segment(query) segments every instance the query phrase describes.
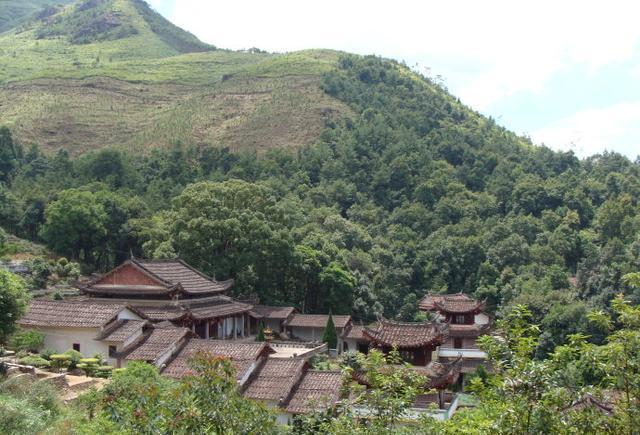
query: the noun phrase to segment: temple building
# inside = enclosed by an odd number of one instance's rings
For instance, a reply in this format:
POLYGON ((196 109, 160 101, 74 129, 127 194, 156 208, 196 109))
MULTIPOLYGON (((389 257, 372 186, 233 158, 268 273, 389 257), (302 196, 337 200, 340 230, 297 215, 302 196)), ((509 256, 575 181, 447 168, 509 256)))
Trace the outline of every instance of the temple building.
POLYGON ((253 311, 253 305, 237 301, 225 294, 234 284, 233 280, 219 282, 195 269, 181 260, 150 260, 130 259, 101 277, 80 287, 81 292, 94 302, 113 303, 124 303, 134 307, 152 322, 168 321, 175 325, 190 329, 201 338, 233 339, 257 333, 258 320, 261 316, 253 311))
POLYGON ((421 301, 419 306, 421 310, 433 314, 441 321, 448 325, 448 337, 439 348, 437 354, 439 360, 452 360, 462 357, 463 364, 462 373, 468 373, 473 372, 480 365, 485 363, 487 355, 477 347, 477 338, 489 332, 491 319, 484 311, 485 307, 485 302, 475 300, 462 293, 457 294, 435 295, 426 295, 421 301))
POLYGON ((448 324, 435 322, 413 323, 396 322, 384 319, 372 327, 366 327, 362 329, 363 336, 369 343, 369 347, 379 349, 385 353, 389 353, 394 347, 399 351, 400 355, 405 362, 418 366, 427 366, 432 360, 432 355, 437 348, 448 339, 448 324))

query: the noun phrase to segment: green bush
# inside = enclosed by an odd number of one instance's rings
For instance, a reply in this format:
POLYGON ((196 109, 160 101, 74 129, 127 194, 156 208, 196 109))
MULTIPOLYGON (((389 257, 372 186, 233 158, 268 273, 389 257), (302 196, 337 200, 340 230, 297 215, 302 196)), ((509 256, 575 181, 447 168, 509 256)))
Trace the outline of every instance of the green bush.
POLYGON ((106 365, 104 366, 99 366, 95 371, 95 375, 98 377, 105 378, 109 378, 114 370, 114 367, 106 365))
POLYGON ((11 336, 9 342, 11 347, 18 351, 22 350, 36 353, 42 346, 44 342, 44 336, 41 332, 34 330, 19 330, 11 336))
POLYGON ((26 400, 21 400, 8 396, 0 395, 0 427, 1 433, 12 434, 32 434, 39 433, 44 430, 48 422, 51 418, 51 412, 42 410, 32 405, 26 400))
POLYGON ((51 363, 45 359, 37 355, 31 355, 19 359, 18 362, 23 365, 33 366, 39 368, 50 367, 51 363))
POLYGON ((55 354, 55 352, 54 350, 49 348, 46 348, 39 352, 39 353, 41 357, 47 360, 50 360, 51 355, 55 354))
POLYGON ((63 354, 68 355, 71 357, 70 363, 68 368, 71 370, 75 369, 82 358, 82 354, 78 351, 77 351, 70 349, 63 354))
POLYGON ((39 381, 24 377, 15 377, 0 383, 0 433, 15 434, 29 434, 42 432, 61 412, 60 404, 54 387, 49 383, 39 381))
POLYGON ((61 369, 65 367, 69 367, 72 359, 70 355, 64 354, 54 354, 50 355, 51 365, 51 366, 56 369, 61 369))

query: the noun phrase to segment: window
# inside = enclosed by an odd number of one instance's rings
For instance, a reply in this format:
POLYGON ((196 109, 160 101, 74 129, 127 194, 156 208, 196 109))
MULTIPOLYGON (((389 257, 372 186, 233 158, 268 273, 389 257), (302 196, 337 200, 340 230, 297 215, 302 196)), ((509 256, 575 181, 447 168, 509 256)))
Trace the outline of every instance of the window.
POLYGON ((403 361, 409 363, 413 363, 414 361, 414 351, 400 350, 400 356, 403 361))
POLYGON ((80 352, 80 344, 78 343, 74 343, 72 346, 73 350, 80 352))
POLYGON ((108 348, 109 356, 113 358, 117 351, 117 350, 116 346, 112 345, 111 344, 108 348))
POLYGON ((466 316, 464 315, 456 315, 454 319, 454 324, 465 324, 466 316))
POLYGON ((457 349, 462 349, 463 347, 463 339, 461 338, 454 338, 454 348, 457 349))

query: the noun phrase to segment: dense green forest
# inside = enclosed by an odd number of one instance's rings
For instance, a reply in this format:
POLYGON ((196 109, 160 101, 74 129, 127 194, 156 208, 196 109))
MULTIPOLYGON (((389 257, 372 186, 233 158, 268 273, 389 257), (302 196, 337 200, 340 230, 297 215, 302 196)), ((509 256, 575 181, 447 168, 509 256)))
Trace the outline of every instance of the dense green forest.
POLYGON ((396 62, 370 56, 343 55, 337 67, 322 76, 322 90, 350 106, 354 115, 328 120, 318 142, 295 151, 272 149, 263 153, 231 151, 220 147, 179 143, 167 149, 155 148, 141 155, 108 148, 71 159, 63 148, 54 154, 43 153, 36 145, 23 150, 5 127, 0 134, 0 225, 10 233, 45 244, 56 253, 81 262, 86 272, 107 270, 132 255, 164 258, 178 255, 218 279, 235 278, 238 297, 258 296, 263 303, 292 304, 307 312, 351 313, 365 322, 381 314, 390 318, 413 319, 417 314, 417 300, 427 292, 465 292, 487 300, 491 309, 499 313, 520 303, 531 307, 534 323, 544 326, 539 352, 545 353, 574 333, 589 333, 585 314, 592 308, 607 308, 615 293, 622 291, 636 304, 640 294, 622 282, 622 276, 640 269, 640 208, 640 163, 611 152, 584 159, 532 144, 469 109, 427 77, 421 77, 396 62))

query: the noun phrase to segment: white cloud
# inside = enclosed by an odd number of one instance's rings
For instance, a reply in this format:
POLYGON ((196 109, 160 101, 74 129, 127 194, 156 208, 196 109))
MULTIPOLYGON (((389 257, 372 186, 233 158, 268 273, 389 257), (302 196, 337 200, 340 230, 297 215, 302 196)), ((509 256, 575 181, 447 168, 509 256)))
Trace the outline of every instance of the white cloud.
POLYGON ((584 157, 606 150, 615 150, 632 158, 640 155, 640 101, 620 103, 602 108, 594 108, 578 112, 574 115, 557 121, 546 127, 535 132, 531 135, 533 140, 538 143, 543 143, 555 149, 572 150, 579 156, 584 157))
MULTIPOLYGON (((499 99, 520 92, 539 92, 552 75, 573 64, 580 63, 594 70, 609 63, 630 58, 640 38, 640 27, 636 24, 640 12, 640 4, 623 0, 598 1, 542 0, 535 2, 519 2, 511 0, 465 1, 436 1, 326 0, 322 2, 239 0, 228 2, 205 0, 181 0, 173 3, 171 18, 175 23, 190 30, 206 41, 222 47, 237 49, 255 46, 273 51, 289 51, 307 48, 331 48, 362 53, 374 53, 431 66, 434 58, 463 59, 473 72, 451 70, 444 64, 435 72, 447 77, 455 77, 456 82, 448 85, 467 103, 483 111, 499 99)), ((152 4, 158 6, 163 0, 153 0, 152 4)))

